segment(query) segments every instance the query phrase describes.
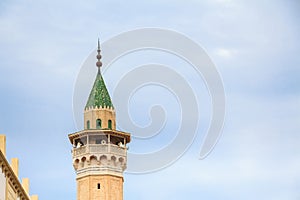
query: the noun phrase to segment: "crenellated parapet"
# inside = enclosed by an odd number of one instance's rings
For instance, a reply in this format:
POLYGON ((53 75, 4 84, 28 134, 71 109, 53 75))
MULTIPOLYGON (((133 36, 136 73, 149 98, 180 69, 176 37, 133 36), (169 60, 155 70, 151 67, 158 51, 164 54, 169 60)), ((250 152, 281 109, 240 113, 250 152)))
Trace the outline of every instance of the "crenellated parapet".
MULTIPOLYGON (((0 187, 1 189, 5 188, 5 195, 6 195, 5 199, 9 199, 28 200, 38 200, 38 196, 36 195, 29 196, 29 179, 27 178, 23 178, 21 183, 18 176, 19 172, 19 162, 18 158, 13 158, 11 159, 11 163, 8 162, 5 155, 6 149, 6 136, 4 135, 0 135, 0 187), (1 185, 4 181, 5 185, 1 185)), ((0 196, 0 199, 2 199, 2 196, 0 196)))
POLYGON ((106 111, 104 110, 114 112, 115 110, 113 107, 109 106, 101 106, 101 104, 98 108, 98 106, 90 106, 85 108, 85 111, 95 110, 100 111, 106 111))

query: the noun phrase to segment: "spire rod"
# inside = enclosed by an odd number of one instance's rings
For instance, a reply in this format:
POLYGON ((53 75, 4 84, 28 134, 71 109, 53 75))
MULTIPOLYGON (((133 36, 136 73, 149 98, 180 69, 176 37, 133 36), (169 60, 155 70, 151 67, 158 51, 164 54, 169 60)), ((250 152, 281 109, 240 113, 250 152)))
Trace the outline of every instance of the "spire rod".
POLYGON ((102 57, 100 53, 101 52, 100 47, 100 42, 98 37, 98 43, 97 56, 96 57, 98 61, 97 60, 96 65, 98 68, 98 74, 102 73, 101 72, 100 67, 102 66, 101 57, 102 57))
POLYGON ((100 41, 98 36, 98 50, 100 50, 100 41))

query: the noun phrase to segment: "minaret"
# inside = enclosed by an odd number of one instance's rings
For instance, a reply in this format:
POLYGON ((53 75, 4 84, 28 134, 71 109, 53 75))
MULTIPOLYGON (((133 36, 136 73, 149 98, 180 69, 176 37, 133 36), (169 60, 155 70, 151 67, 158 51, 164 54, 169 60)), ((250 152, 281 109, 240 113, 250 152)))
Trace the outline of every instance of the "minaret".
POLYGON ((69 139, 73 146, 72 152, 73 160, 73 165, 77 175, 76 179, 77 183, 77 200, 94 200, 98 199, 105 200, 123 200, 123 173, 126 168, 127 156, 127 149, 126 144, 130 142, 130 134, 116 130, 116 117, 114 108, 110 97, 101 74, 101 55, 100 44, 98 39, 97 60, 98 73, 84 110, 84 130, 75 133, 69 134, 69 139))

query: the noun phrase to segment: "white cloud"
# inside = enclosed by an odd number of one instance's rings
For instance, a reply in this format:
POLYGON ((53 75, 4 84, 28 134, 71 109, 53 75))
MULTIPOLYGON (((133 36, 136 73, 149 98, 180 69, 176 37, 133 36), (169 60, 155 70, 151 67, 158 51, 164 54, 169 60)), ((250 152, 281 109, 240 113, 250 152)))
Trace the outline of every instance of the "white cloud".
POLYGON ((237 52, 237 50, 222 48, 217 48, 215 51, 215 53, 216 55, 226 59, 234 58, 232 57, 236 56, 237 52))

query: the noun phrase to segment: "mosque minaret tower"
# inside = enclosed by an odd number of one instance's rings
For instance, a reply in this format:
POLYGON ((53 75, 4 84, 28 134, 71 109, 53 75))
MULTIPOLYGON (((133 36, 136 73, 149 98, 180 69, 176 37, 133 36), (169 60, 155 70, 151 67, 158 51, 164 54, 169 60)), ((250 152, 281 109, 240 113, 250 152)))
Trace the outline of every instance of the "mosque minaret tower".
POLYGON ((69 139, 73 147, 72 151, 73 165, 76 172, 77 190, 77 200, 94 200, 98 199, 105 200, 123 200, 123 181, 124 183, 123 173, 126 168, 127 160, 127 149, 126 145, 130 142, 130 134, 116 130, 116 113, 102 75, 101 72, 102 62, 101 64, 100 44, 98 39, 97 60, 96 65, 98 69, 97 75, 84 110, 84 130, 70 134, 69 135, 69 139))

